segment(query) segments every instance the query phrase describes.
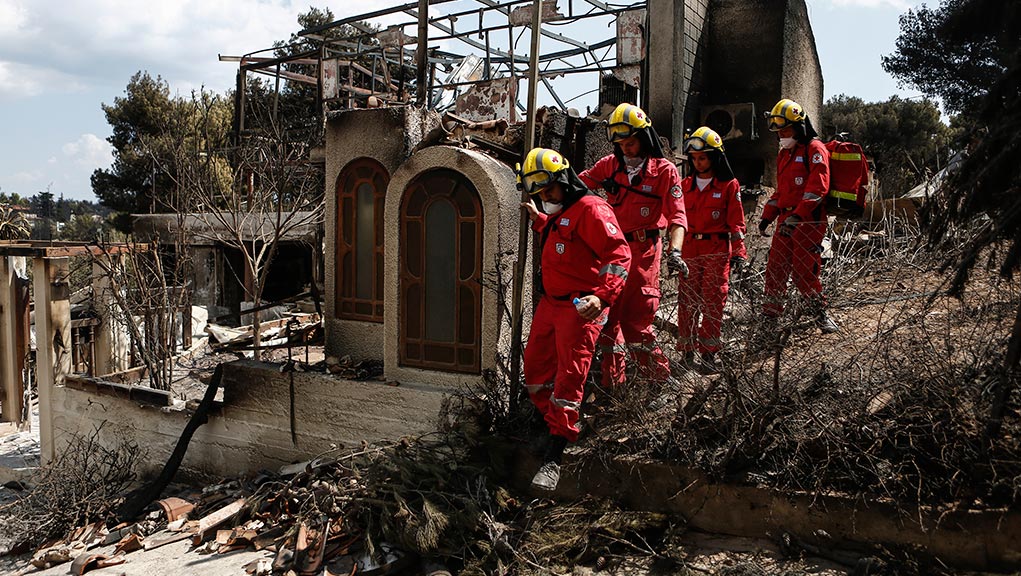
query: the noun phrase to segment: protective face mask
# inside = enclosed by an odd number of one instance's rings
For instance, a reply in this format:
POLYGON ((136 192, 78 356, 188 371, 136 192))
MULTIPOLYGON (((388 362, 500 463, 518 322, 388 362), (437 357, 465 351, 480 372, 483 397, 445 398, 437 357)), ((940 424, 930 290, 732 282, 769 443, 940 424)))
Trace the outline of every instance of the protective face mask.
POLYGON ((797 141, 793 138, 780 138, 779 141, 781 148, 785 149, 789 149, 793 148, 797 141))
POLYGON ((563 207, 561 203, 553 203, 542 201, 541 204, 542 204, 543 212, 548 215, 556 214, 561 211, 563 207))

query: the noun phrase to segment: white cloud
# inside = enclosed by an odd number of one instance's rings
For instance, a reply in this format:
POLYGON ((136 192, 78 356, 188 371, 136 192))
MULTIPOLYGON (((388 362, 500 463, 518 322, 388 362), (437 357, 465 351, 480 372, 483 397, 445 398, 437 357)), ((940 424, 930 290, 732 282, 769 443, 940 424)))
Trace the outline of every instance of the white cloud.
POLYGON ((43 174, 39 171, 21 171, 13 174, 12 180, 16 183, 26 185, 33 185, 40 181, 43 177, 43 174))
POLYGON ((23 3, 13 0, 0 0, 0 37, 17 33, 26 23, 28 19, 28 12, 23 3))
POLYGON ((76 141, 63 144, 61 149, 64 155, 77 165, 87 169, 104 168, 110 165, 112 161, 112 147, 109 143, 93 134, 82 134, 76 141))
MULTIPOLYGON (((146 70, 153 76, 160 75, 178 92, 177 83, 187 83, 188 88, 203 85, 218 92, 232 86, 237 64, 218 62, 218 55, 240 55, 271 46, 275 40, 287 40, 291 33, 298 31, 297 16, 310 8, 307 2, 296 0, 253 2, 249 0, 193 0, 141 2, 134 0, 79 0, 71 3, 60 0, 0 0, 0 64, 19 67, 20 86, 7 92, 29 96, 47 92, 65 93, 71 87, 83 85, 124 86, 135 71, 146 70), (58 78, 73 79, 70 83, 51 81, 58 78)), ((372 0, 348 0, 338 18, 374 9, 379 6, 372 0)))
POLYGON ((51 68, 34 66, 13 62, 5 62, 0 59, 0 101, 6 98, 26 98, 39 95, 49 91, 55 91, 61 93, 72 93, 79 92, 85 88, 80 79, 51 68))

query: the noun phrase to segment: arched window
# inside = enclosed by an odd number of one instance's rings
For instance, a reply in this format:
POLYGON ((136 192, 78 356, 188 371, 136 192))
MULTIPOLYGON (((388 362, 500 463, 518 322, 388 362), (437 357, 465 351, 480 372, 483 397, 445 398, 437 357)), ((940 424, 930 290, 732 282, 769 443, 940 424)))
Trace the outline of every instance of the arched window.
POLYGON ((459 372, 480 373, 482 212, 479 195, 470 181, 456 171, 440 169, 424 173, 413 180, 404 193, 401 211, 400 286, 401 321, 400 336, 400 360, 402 365, 459 372))
POLYGON ((384 167, 370 158, 360 158, 349 163, 341 172, 337 182, 335 314, 338 318, 382 323, 383 319, 383 302, 384 240, 383 229, 385 193, 389 182, 389 176, 384 167))

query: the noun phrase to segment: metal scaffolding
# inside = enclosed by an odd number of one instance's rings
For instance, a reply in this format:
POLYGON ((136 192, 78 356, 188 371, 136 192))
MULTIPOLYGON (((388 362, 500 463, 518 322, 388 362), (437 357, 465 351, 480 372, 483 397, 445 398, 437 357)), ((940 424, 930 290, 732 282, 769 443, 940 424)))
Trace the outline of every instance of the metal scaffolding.
MULTIPOLYGON (((278 91, 281 81, 314 85, 323 113, 347 108, 415 104, 439 111, 458 111, 477 121, 500 117, 516 122, 518 112, 526 110, 518 96, 517 82, 526 78, 530 60, 529 43, 535 0, 421 0, 344 18, 299 33, 305 45, 318 47, 278 58, 280 51, 297 51, 299 47, 268 48, 237 57, 221 56, 221 60, 240 63, 239 87, 248 73, 274 77, 278 91)), ((541 27, 545 50, 538 55, 538 80, 545 90, 544 100, 566 112, 572 102, 600 91, 606 84, 637 92, 643 59, 646 3, 610 4, 595 0, 559 0, 542 0, 541 27)))

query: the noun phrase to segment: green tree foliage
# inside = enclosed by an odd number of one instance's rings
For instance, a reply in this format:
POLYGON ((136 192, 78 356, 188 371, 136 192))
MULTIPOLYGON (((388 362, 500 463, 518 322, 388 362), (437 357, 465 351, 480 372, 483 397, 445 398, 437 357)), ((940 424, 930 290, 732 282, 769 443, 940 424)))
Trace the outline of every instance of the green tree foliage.
POLYGON ((228 144, 233 113, 231 102, 218 95, 201 89, 189 98, 171 97, 168 84, 159 77, 153 78, 146 72, 138 72, 129 80, 124 97, 116 98, 112 105, 102 105, 113 134, 108 139, 114 149, 114 160, 110 169, 97 169, 92 176, 92 189, 103 205, 123 213, 143 213, 173 210, 180 150, 185 147, 194 152, 189 161, 200 162, 207 151, 223 147, 228 144))
POLYGON ((137 72, 130 80, 126 88, 124 97, 115 98, 112 105, 103 104, 102 108, 112 129, 112 135, 107 138, 114 150, 114 159, 110 169, 96 169, 91 178, 93 191, 102 204, 120 212, 148 212, 154 201, 157 190, 167 189, 168 183, 167 178, 161 178, 157 166, 159 159, 147 144, 147 138, 156 136, 167 123, 171 113, 171 102, 169 85, 160 77, 153 78, 146 72, 137 72))
POLYGON ((822 131, 824 139, 829 139, 841 133, 849 133, 851 140, 860 144, 875 163, 877 179, 880 183, 884 197, 895 197, 922 182, 945 165, 951 133, 951 129, 941 122, 939 109, 932 100, 907 100, 894 96, 885 102, 867 103, 857 97, 838 95, 827 101, 822 110, 822 131))
POLYGON ((20 196, 17 192, 9 194, 0 191, 0 205, 21 206, 28 206, 28 199, 20 196))
POLYGON ((939 98, 949 113, 975 114, 977 99, 987 94, 997 80, 1003 76, 1015 57, 1017 40, 1021 33, 1011 19, 1017 20, 1018 2, 994 0, 942 0, 938 8, 932 9, 923 4, 918 10, 910 10, 900 18, 900 32, 894 53, 882 58, 883 68, 905 85, 913 86, 930 96, 939 98))
MULTIPOLYGON (((982 217, 985 222, 980 233, 968 241, 964 253, 956 262, 956 274, 950 290, 957 292, 963 291, 970 270, 979 260, 979 254, 988 246, 1006 241, 1009 247, 999 264, 1001 274, 1009 277, 1021 267, 1021 87, 1021 3, 996 0, 942 0, 939 9, 923 9, 902 16, 896 54, 884 58, 884 67, 903 81, 919 87, 925 93, 942 99, 948 110, 959 112, 968 118, 959 145, 966 153, 960 168, 946 183, 927 209, 930 242, 936 243, 953 234, 958 225, 982 217)), ((1015 330, 1015 336, 1013 365, 1021 356, 1021 332, 1015 330)))

